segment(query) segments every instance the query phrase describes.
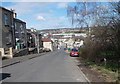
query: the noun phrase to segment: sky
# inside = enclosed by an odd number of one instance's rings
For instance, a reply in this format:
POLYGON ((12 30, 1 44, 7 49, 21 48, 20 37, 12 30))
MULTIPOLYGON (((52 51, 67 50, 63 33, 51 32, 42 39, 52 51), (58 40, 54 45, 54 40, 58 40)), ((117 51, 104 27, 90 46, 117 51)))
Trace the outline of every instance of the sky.
POLYGON ((43 29, 47 29, 62 28, 70 28, 72 26, 70 21, 67 16, 67 6, 68 4, 72 4, 74 3, 64 2, 2 2, 2 7, 4 7, 8 9, 14 9, 17 14, 17 18, 21 20, 26 22, 26 25, 28 29, 30 28, 34 28, 39 30, 43 29))
MULTIPOLYGON (((14 9, 17 14, 17 18, 27 23, 26 24, 27 29, 34 28, 40 30, 45 29, 66 28, 70 28, 75 27, 72 24, 70 19, 68 19, 67 13, 67 9, 68 5, 73 6, 77 5, 76 4, 75 0, 74 2, 69 2, 73 0, 67 1, 69 0, 64 0, 64 2, 60 2, 60 0, 57 0, 55 3, 55 0, 52 0, 47 2, 47 1, 45 2, 41 1, 41 2, 39 1, 33 2, 33 0, 29 0, 29 2, 26 2, 26 0, 23 0, 20 2, 13 0, 4 0, 4 3, 2 0, 2 4, 0 4, 1 6, 6 8, 9 9, 14 9)), ((104 2, 105 2, 105 0, 101 0, 104 2)))

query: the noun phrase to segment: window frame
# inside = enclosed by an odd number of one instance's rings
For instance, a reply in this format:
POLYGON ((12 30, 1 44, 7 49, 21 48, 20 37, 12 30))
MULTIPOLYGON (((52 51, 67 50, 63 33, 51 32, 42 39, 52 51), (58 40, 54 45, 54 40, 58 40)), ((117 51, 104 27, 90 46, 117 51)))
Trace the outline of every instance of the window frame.
POLYGON ((9 26, 9 19, 8 14, 4 13, 4 24, 5 26, 9 26))

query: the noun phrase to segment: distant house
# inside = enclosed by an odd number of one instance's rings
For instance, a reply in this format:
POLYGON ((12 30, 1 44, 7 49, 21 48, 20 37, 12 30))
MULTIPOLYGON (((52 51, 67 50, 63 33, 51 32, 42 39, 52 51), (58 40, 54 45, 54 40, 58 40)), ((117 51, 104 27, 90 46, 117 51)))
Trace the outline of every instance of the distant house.
POLYGON ((16 48, 17 50, 22 49, 27 47, 27 36, 26 27, 26 23, 21 20, 14 18, 15 34, 15 40, 16 48))
POLYGON ((70 38, 65 41, 65 42, 67 46, 67 48, 73 48, 73 45, 75 41, 73 40, 75 39, 70 38))
POLYGON ((39 47, 43 47, 42 46, 42 40, 41 42, 42 35, 38 33, 40 32, 35 31, 32 31, 32 29, 27 29, 27 43, 29 48, 31 48, 38 47, 38 40, 39 42, 39 47))
POLYGON ((42 36, 43 35, 39 34, 39 48, 43 48, 42 36))
POLYGON ((32 30, 34 29, 27 29, 27 43, 29 48, 36 48, 38 43, 37 42, 37 37, 38 33, 35 31, 32 30))
POLYGON ((43 46, 43 48, 50 49, 52 52, 53 50, 53 43, 51 39, 47 38, 42 38, 43 46))
POLYGON ((78 41, 75 41, 73 45, 75 47, 80 47, 84 45, 84 41, 82 40, 78 41))
POLYGON ((14 12, 11 10, 9 10, 2 7, 0 7, 0 56, 4 57, 8 56, 6 57, 12 58, 13 54, 13 52, 12 51, 15 46, 14 31, 14 24, 13 26, 14 22, 13 24, 14 12))

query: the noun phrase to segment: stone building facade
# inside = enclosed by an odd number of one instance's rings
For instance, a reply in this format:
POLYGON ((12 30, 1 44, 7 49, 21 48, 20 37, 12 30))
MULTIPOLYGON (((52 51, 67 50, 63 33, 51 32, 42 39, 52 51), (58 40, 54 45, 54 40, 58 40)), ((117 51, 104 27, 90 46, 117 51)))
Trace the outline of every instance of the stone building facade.
POLYGON ((15 49, 19 50, 22 49, 27 48, 27 35, 26 26, 26 22, 24 22, 21 20, 14 18, 14 22, 15 32, 15 49))
POLYGON ((12 10, 8 10, 2 7, 0 7, 0 56, 7 56, 11 58, 12 58, 13 54, 13 51, 12 51, 15 46, 14 31, 14 25, 13 21, 14 15, 13 17, 14 14, 12 10))

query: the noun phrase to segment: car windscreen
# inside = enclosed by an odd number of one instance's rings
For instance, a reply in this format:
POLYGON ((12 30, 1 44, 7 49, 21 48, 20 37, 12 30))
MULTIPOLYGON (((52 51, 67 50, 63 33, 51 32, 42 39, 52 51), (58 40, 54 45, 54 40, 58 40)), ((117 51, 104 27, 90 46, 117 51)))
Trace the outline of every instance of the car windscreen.
POLYGON ((72 49, 72 51, 77 52, 79 51, 76 49, 72 49))

